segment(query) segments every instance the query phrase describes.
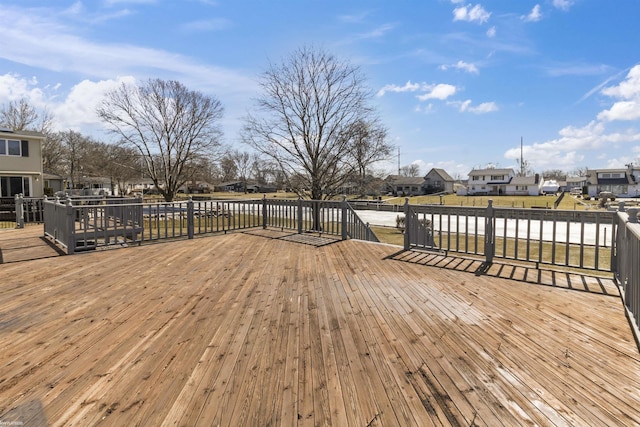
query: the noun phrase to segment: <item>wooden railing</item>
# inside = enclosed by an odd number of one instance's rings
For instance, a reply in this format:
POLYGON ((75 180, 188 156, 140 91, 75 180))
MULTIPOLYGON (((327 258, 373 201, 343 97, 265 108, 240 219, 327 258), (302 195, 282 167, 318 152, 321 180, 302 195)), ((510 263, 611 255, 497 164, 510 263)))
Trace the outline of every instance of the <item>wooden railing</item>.
POLYGON ((505 208, 494 208, 490 200, 487 208, 405 204, 405 249, 418 248, 441 251, 445 253, 452 252, 484 257, 487 263, 493 262, 494 257, 540 264, 611 272, 612 252, 617 225, 614 212, 570 211, 505 208))
POLYGON ((37 224, 43 222, 43 198, 23 197, 22 193, 12 197, 4 197, 0 198, 0 228, 23 228, 28 224, 37 224))
POLYGON ((637 344, 640 347, 640 227, 638 220, 638 209, 629 209, 627 212, 623 211, 617 213, 616 220, 618 224, 615 242, 615 251, 613 259, 613 267, 614 275, 619 286, 626 309, 628 319, 634 331, 637 344))
POLYGON ((44 201, 45 235, 56 242, 69 253, 113 245, 125 245, 165 239, 192 238, 197 235, 241 230, 260 227, 265 228, 270 227, 291 230, 298 233, 313 233, 378 242, 377 238, 368 225, 363 223, 346 201, 270 200, 265 197, 263 199, 223 201, 215 200, 148 203, 133 199, 81 198, 53 199, 44 201))

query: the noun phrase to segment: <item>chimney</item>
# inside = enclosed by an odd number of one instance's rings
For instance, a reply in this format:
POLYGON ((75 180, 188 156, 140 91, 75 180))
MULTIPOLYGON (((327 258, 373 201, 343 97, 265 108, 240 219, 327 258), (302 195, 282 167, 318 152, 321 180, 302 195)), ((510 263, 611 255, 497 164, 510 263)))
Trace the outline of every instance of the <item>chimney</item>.
POLYGON ((535 176, 535 182, 533 183, 538 184, 539 182, 540 176, 538 176, 540 175, 536 173, 535 176))

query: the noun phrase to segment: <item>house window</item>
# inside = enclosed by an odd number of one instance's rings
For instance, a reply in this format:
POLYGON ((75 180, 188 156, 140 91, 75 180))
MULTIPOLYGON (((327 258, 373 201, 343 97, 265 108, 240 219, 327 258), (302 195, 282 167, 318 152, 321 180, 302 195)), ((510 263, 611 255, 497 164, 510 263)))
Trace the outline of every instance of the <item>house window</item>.
POLYGON ((491 178, 492 182, 494 180, 504 180, 504 175, 492 175, 491 178))
POLYGON ((31 197, 31 193, 30 188, 31 188, 30 181, 30 177, 12 176, 2 176, 0 179, 0 195, 3 197, 13 197, 18 194, 22 194, 26 197, 31 197))
POLYGON ((477 181, 481 179, 480 178, 479 176, 473 176, 472 179, 473 181, 477 181))
POLYGON ((611 174, 609 173, 603 173, 602 176, 602 178, 611 178, 611 174))
POLYGON ((18 140, 14 140, 0 139, 0 155, 13 156, 18 156, 29 155, 24 153, 22 148, 23 146, 22 141, 18 140))

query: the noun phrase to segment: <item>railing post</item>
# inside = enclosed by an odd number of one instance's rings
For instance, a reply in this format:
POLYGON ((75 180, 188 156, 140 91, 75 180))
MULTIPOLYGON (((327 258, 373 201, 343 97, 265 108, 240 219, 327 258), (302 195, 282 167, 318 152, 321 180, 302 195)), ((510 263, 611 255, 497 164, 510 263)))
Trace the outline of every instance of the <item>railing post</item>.
POLYGON ((67 246, 67 254, 70 255, 74 254, 75 250, 76 243, 75 226, 74 209, 71 198, 68 195, 65 202, 66 210, 66 222, 65 226, 67 230, 66 231, 67 241, 65 242, 67 246))
POLYGON ((193 196, 188 196, 187 207, 187 229, 188 239, 193 239, 194 237, 194 221, 195 217, 194 212, 194 203, 192 197, 193 196))
POLYGON ((303 212, 302 205, 302 199, 299 195, 298 200, 298 212, 297 216, 298 222, 298 234, 302 234, 303 228, 303 223, 302 212, 303 212))
POLYGON ((405 218, 404 223, 404 249, 409 251, 410 247, 410 216, 409 214, 410 210, 409 203, 409 199, 407 196, 405 199, 404 210, 404 214, 405 218))
POLYGON ((346 240, 347 238, 347 212, 348 204, 346 200, 346 195, 343 195, 342 199, 341 214, 341 228, 342 226, 341 234, 342 240, 346 240))
POLYGON ((488 205, 485 216, 485 255, 487 265, 492 263, 495 252, 494 226, 495 212, 493 206, 493 199, 488 199, 488 205))
POLYGON ((262 221, 263 229, 267 228, 268 221, 267 204, 267 199, 266 194, 263 195, 262 206, 262 221))
POLYGON ((628 215, 628 219, 629 223, 638 223, 638 214, 639 210, 636 208, 631 208, 627 210, 628 215))
POLYGON ((22 193, 15 195, 15 207, 16 223, 16 227, 21 229, 25 227, 24 214, 24 206, 23 202, 24 202, 22 193))

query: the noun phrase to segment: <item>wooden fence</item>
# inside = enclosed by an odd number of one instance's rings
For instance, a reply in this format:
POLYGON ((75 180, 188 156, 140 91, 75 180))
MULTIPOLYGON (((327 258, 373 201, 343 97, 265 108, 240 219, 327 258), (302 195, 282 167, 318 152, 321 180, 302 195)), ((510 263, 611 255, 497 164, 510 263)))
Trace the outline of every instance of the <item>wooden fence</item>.
POLYGON ((640 232, 640 225, 638 222, 638 209, 629 209, 628 212, 618 212, 615 219, 618 223, 615 250, 613 261, 613 269, 616 280, 619 284, 621 293, 626 309, 628 319, 634 331, 637 343, 640 349, 640 232))
POLYGON ((490 200, 488 207, 459 207, 435 205, 405 205, 405 249, 417 248, 485 257, 486 263, 491 263, 495 257, 504 259, 556 266, 596 270, 610 272, 617 225, 614 212, 598 211, 572 211, 505 208, 494 208, 490 200))
POLYGON ((44 199, 45 235, 63 248, 68 254, 107 246, 137 244, 147 241, 182 238, 193 238, 197 235, 241 230, 260 227, 285 229, 300 233, 314 232, 324 235, 333 235, 344 239, 351 238, 372 241, 379 241, 367 224, 363 223, 346 201, 271 200, 265 199, 227 201, 207 200, 177 202, 145 203, 139 200, 125 199, 88 199, 84 198, 44 199))

